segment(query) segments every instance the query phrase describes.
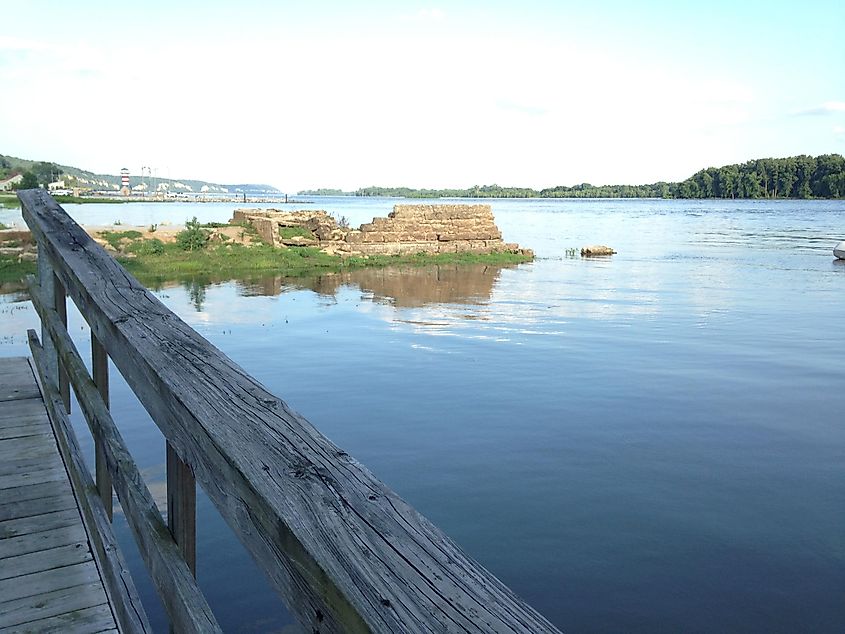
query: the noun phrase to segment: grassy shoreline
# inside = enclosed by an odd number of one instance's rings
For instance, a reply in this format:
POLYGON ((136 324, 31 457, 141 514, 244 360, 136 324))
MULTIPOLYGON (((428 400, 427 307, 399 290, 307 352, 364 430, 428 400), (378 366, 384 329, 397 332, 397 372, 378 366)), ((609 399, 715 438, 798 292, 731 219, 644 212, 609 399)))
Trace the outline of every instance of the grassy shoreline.
POLYGON ((532 257, 511 253, 479 254, 475 253, 425 254, 390 256, 344 257, 322 253, 318 249, 305 247, 278 249, 264 245, 250 247, 235 244, 214 246, 199 251, 185 251, 166 244, 162 252, 154 254, 138 253, 144 246, 127 256, 118 256, 119 261, 142 282, 146 279, 160 279, 164 277, 182 278, 193 275, 242 277, 258 274, 279 274, 290 277, 299 277, 322 273, 364 268, 382 268, 392 266, 413 266, 474 264, 505 265, 522 263, 532 261, 532 257))
MULTIPOLYGON (((233 278, 267 274, 297 277, 362 268, 382 268, 392 266, 415 266, 476 264, 499 265, 511 265, 532 261, 532 256, 504 252, 485 254, 472 253, 422 254, 391 256, 344 257, 322 253, 316 248, 303 247, 279 249, 264 245, 245 246, 238 244, 222 244, 191 251, 184 250, 175 244, 165 244, 158 240, 138 239, 126 247, 125 252, 116 254, 116 259, 142 283, 159 282, 164 279, 183 279, 195 276, 212 276, 216 278, 233 278)), ((34 273, 36 268, 34 262, 21 262, 6 256, 0 256, 0 282, 17 282, 26 275, 34 273)))

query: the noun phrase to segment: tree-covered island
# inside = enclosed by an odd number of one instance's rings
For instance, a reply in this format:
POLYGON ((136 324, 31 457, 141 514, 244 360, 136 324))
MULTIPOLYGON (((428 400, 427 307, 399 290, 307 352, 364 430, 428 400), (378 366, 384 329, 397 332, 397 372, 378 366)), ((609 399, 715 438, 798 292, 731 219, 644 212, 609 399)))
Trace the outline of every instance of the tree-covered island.
POLYGON ((597 186, 586 183, 570 186, 557 186, 538 190, 521 187, 505 187, 497 185, 476 186, 465 189, 415 189, 404 187, 365 187, 350 193, 328 188, 299 191, 298 195, 314 195, 381 196, 415 198, 681 198, 734 198, 793 198, 797 199, 845 197, 845 158, 838 154, 828 154, 815 157, 806 155, 783 158, 767 158, 702 170, 682 182, 660 182, 643 185, 607 185, 597 186))

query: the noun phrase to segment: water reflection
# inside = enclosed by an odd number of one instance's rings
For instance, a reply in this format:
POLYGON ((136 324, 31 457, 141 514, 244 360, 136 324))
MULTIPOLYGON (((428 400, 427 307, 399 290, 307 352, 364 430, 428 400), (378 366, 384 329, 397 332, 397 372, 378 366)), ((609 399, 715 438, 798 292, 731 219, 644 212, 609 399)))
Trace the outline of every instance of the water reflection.
POLYGON ((264 295, 276 295, 289 290, 311 290, 320 295, 335 297, 342 287, 357 287, 374 301, 401 308, 413 308, 442 303, 479 304, 488 302, 503 269, 517 266, 469 265, 465 264, 418 267, 393 267, 360 269, 305 278, 288 278, 277 276, 262 279, 258 282, 239 282, 243 296, 264 295))
POLYGON ((206 301, 207 288, 231 281, 235 285, 238 295, 243 297, 276 296, 289 292, 309 290, 325 298, 335 298, 343 288, 358 288, 365 298, 375 302, 399 308, 418 308, 436 304, 464 304, 475 305, 489 302, 502 271, 506 269, 515 269, 518 265, 461 264, 418 267, 408 266, 358 269, 303 277, 289 277, 281 275, 268 275, 234 279, 206 276, 199 276, 181 280, 147 279, 140 281, 159 293, 171 288, 181 287, 186 291, 196 312, 202 312, 206 301))

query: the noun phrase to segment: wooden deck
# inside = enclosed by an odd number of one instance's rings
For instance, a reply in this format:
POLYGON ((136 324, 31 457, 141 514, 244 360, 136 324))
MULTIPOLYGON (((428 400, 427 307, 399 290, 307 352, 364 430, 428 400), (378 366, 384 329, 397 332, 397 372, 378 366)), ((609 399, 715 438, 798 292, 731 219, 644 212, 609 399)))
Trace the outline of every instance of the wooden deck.
POLYGON ((0 358, 0 632, 118 632, 116 625, 69 479, 30 361, 25 358, 0 358))

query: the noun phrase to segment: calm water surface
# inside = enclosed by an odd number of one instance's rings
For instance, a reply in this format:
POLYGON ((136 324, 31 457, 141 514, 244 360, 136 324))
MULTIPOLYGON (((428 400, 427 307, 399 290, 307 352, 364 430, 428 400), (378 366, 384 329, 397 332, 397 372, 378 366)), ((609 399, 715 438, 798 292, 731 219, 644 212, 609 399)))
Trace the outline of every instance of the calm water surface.
MULTIPOLYGON (((209 284, 185 279, 155 290, 163 302, 390 485, 554 623, 569 632, 845 632, 845 329, 845 264, 833 261, 831 246, 845 236, 845 202, 493 201, 494 212, 507 240, 536 248, 537 262, 521 266, 368 271, 295 280, 274 277, 209 284), (620 252, 611 259, 566 258, 564 250, 589 243, 609 243, 620 252)), ((199 500, 199 579, 224 628, 234 631, 281 631, 291 620, 207 500, 199 500)), ((128 443, 158 496, 163 499, 164 441, 117 376, 112 404, 128 443)), ((203 220, 227 220, 233 205, 66 206, 79 221, 91 224, 181 222, 194 215, 203 220)), ((0 356, 26 354, 25 329, 36 324, 32 308, 13 293, 0 302, 0 356)), ((310 206, 346 215, 354 224, 388 213, 396 199, 323 199, 310 206)), ((71 314, 71 331, 86 351, 88 333, 79 316, 71 314)), ((142 587, 156 626, 165 629, 150 589, 142 587)), ((118 517, 121 541, 138 567, 126 524, 118 517)), ((14 220, 15 211, 0 211, 0 223, 14 220)))

